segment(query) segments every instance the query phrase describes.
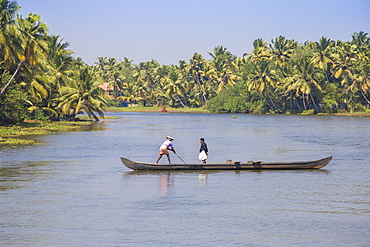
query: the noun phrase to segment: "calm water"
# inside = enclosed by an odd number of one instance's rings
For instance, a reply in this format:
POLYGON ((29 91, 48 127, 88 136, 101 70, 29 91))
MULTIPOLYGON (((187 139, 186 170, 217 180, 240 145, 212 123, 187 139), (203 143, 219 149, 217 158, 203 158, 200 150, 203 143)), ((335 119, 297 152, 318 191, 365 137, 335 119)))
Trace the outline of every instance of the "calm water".
MULTIPOLYGON (((70 132, 60 132, 45 136, 33 137, 43 144, 10 149, 0 149, 0 246, 262 246, 370 246, 370 118, 359 118, 320 116, 279 116, 233 115, 140 113, 113 113, 119 118, 100 123, 89 130, 70 132), (178 154, 187 162, 198 162, 199 137, 204 137, 210 149, 208 162, 222 162, 228 159, 239 161, 257 160, 270 161, 285 161, 312 160, 334 155, 333 161, 324 169, 296 171, 267 171, 173 172, 140 172, 130 171, 121 164, 119 157, 124 156, 135 160, 154 162, 160 145, 167 134, 175 137, 174 145, 178 154)), ((176 156, 172 155, 173 162, 181 162, 176 156)))

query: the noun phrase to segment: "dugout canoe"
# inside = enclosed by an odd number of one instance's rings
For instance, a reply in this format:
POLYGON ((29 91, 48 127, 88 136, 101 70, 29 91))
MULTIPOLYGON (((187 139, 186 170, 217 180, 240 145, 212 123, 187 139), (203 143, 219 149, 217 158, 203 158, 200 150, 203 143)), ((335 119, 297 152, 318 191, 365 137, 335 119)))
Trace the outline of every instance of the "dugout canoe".
POLYGON ((276 170, 283 170, 306 169, 319 169, 324 167, 332 160, 332 156, 329 157, 312 161, 285 162, 268 162, 264 163, 263 161, 249 161, 246 163, 236 162, 216 163, 202 164, 204 163, 196 164, 163 164, 149 163, 133 161, 129 159, 121 157, 122 163, 127 167, 134 170, 269 170, 267 169, 276 170))

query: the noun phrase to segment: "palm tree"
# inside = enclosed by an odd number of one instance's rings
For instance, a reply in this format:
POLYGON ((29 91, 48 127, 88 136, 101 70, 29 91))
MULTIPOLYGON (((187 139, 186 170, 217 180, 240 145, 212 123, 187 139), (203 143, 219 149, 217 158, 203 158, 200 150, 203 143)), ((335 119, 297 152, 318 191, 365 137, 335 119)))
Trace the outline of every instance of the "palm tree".
POLYGON ((370 92, 369 90, 370 88, 370 65, 369 60, 366 64, 360 61, 355 64, 354 69, 343 81, 342 79, 342 85, 348 85, 347 90, 347 91, 356 92, 357 90, 361 92, 362 97, 366 100, 367 104, 370 104, 370 101, 367 96, 370 92))
POLYGON ((16 23, 20 34, 19 43, 16 44, 21 46, 18 50, 20 52, 15 55, 18 57, 18 65, 15 71, 9 81, 5 86, 0 92, 0 96, 3 93, 20 70, 21 66, 25 63, 24 70, 25 68, 24 75, 29 75, 33 73, 29 69, 35 66, 38 58, 46 52, 47 47, 46 36, 48 27, 45 23, 41 22, 40 16, 35 14, 29 14, 27 19, 18 19, 16 23))
POLYGON ((185 97, 185 88, 183 87, 184 83, 183 78, 180 73, 176 66, 170 66, 170 70, 167 77, 167 82, 165 86, 164 87, 165 93, 168 98, 170 101, 171 106, 173 106, 176 101, 175 99, 174 101, 174 95, 176 98, 183 107, 187 108, 187 107, 181 99, 185 97))
POLYGON ((74 61, 72 56, 73 52, 67 49, 69 44, 64 42, 59 36, 50 36, 47 40, 48 44, 47 55, 47 63, 43 66, 47 73, 49 77, 50 82, 52 83, 55 90, 58 90, 60 87, 65 86, 70 82, 73 74, 72 66, 74 61))
POLYGON ((3 75, 11 69, 12 75, 0 92, 0 95, 4 93, 5 90, 10 84, 19 71, 22 65, 23 61, 23 52, 21 35, 17 25, 15 17, 19 8, 16 2, 7 0, 0 0, 0 63, 0 67, 3 71, 2 70, 3 75), (12 68, 14 64, 18 64, 16 68, 12 68))
POLYGON ((23 43, 24 51, 24 57, 25 61, 30 68, 36 65, 38 57, 44 54, 47 50, 48 44, 46 38, 48 27, 45 23, 41 22, 41 18, 39 15, 30 13, 26 19, 20 19, 18 23, 20 24, 20 29, 23 36, 24 44, 23 43))
POLYGON ((47 30, 48 28, 46 24, 42 22, 40 16, 35 14, 29 14, 27 19, 18 19, 19 30, 21 31, 23 38, 22 46, 24 50, 24 66, 22 66, 22 74, 20 79, 27 84, 29 92, 33 98, 33 102, 37 104, 36 106, 49 108, 50 97, 55 91, 55 89, 50 81, 48 80, 46 71, 41 68, 46 65, 49 59, 48 54, 47 30))
POLYGON ((20 8, 15 1, 4 0, 0 0, 0 54, 1 58, 0 62, 0 66, 5 69, 9 69, 10 65, 14 64, 18 61, 14 60, 19 56, 20 40, 19 33, 16 26, 15 19, 18 9, 20 8))
POLYGON ((99 83, 96 77, 96 73, 88 66, 86 66, 80 70, 74 82, 70 85, 66 87, 62 87, 60 91, 62 96, 54 100, 58 102, 58 108, 61 109, 63 114, 70 117, 75 118, 76 115, 82 112, 86 112, 88 116, 93 118, 97 121, 99 121, 98 117, 96 116, 95 112, 103 117, 105 109, 108 105, 108 103, 104 97, 104 92, 101 88, 97 87, 99 83))
POLYGON ((216 46, 213 50, 211 54, 211 52, 207 53, 213 58, 211 59, 221 58, 227 62, 232 62, 236 60, 236 56, 235 56, 229 51, 227 51, 227 48, 222 47, 224 46, 216 46))
POLYGON ((235 67, 234 63, 230 62, 228 62, 222 58, 220 57, 216 57, 213 61, 212 59, 212 63, 214 70, 215 75, 216 73, 216 79, 217 83, 216 87, 217 87, 216 93, 219 94, 222 89, 227 88, 227 86, 234 86, 238 77, 234 71, 235 71, 235 67))
POLYGON ((169 66, 164 65, 160 65, 154 70, 154 74, 155 73, 153 77, 154 79, 154 87, 158 87, 158 86, 163 88, 168 80, 168 75, 170 70, 169 66))
POLYGON ((98 57, 97 60, 99 61, 95 62, 96 69, 97 68, 99 70, 102 77, 105 76, 105 72, 107 68, 108 62, 108 58, 106 57, 98 57))
POLYGON ((246 53, 242 56, 244 56, 248 55, 251 60, 254 61, 260 61, 263 59, 268 59, 270 55, 268 52, 268 45, 266 41, 265 41, 261 38, 260 38, 253 41, 253 48, 252 53, 246 53))
POLYGON ((121 61, 122 66, 125 68, 133 69, 133 60, 129 59, 131 58, 125 57, 124 57, 123 61, 121 61))
POLYGON ((118 100, 123 101, 129 101, 132 107, 132 103, 135 102, 142 100, 142 98, 140 95, 140 86, 133 82, 128 82, 130 83, 125 83, 122 88, 122 96, 117 97, 118 100))
POLYGON ((314 53, 314 57, 312 61, 315 64, 321 69, 324 71, 327 81, 330 82, 329 76, 330 68, 330 67, 333 63, 333 61, 331 57, 332 55, 332 48, 334 44, 332 40, 327 38, 323 36, 323 37, 320 38, 319 42, 315 42, 313 43, 314 53))
POLYGON ((356 45, 359 50, 360 51, 364 51, 369 48, 370 44, 370 37, 367 35, 369 34, 362 31, 358 32, 360 33, 354 32, 353 36, 352 34, 352 39, 351 44, 356 45))
POLYGON ((212 58, 211 63, 214 69, 215 77, 215 82, 217 90, 216 89, 217 95, 220 91, 228 86, 232 86, 235 85, 238 78, 236 74, 236 65, 235 67, 236 56, 232 55, 227 49, 222 46, 218 46, 213 49, 213 53, 209 53, 212 58))
POLYGON ((353 68, 354 64, 358 58, 357 54, 356 47, 355 45, 351 45, 347 43, 343 43, 339 46, 336 46, 336 52, 332 54, 333 58, 333 65, 331 69, 332 74, 333 73, 334 77, 338 79, 342 76, 346 76, 350 73, 353 68))
POLYGON ((312 93, 313 88, 317 88, 317 89, 321 90, 321 87, 317 78, 318 70, 316 69, 312 58, 305 56, 300 60, 296 63, 294 67, 295 69, 292 75, 286 79, 287 83, 285 84, 286 92, 295 91, 296 97, 302 95, 303 108, 307 111, 308 107, 309 97, 310 97, 316 109, 318 109, 317 105, 313 96, 312 93))
POLYGON ((252 65, 248 80, 247 81, 248 91, 256 91, 265 101, 269 106, 271 110, 276 110, 280 112, 282 111, 277 107, 272 98, 270 94, 271 88, 275 87, 276 80, 275 71, 271 69, 271 64, 270 60, 261 60, 251 64, 252 65))
POLYGON ((16 2, 17 1, 1 0, 0 1, 0 27, 3 28, 4 28, 5 25, 15 17, 20 7, 16 2))
POLYGON ((98 58, 98 63, 96 63, 96 67, 95 68, 99 71, 102 78, 104 82, 109 84, 109 86, 113 89, 115 98, 116 97, 118 97, 120 93, 119 92, 125 78, 122 74, 122 69, 120 65, 121 62, 118 62, 116 58, 111 58, 102 57, 98 58))
POLYGON ((134 78, 144 87, 145 87, 145 90, 142 90, 143 95, 141 95, 144 107, 147 103, 147 93, 151 94, 151 91, 155 89, 156 80, 155 82, 156 69, 161 65, 154 59, 153 60, 146 62, 142 62, 138 65, 137 70, 133 75, 134 78))
POLYGON ((56 103, 55 105, 52 101, 53 96, 58 93, 52 89, 53 84, 49 83, 49 77, 45 75, 40 75, 38 74, 33 76, 29 87, 28 92, 32 98, 28 102, 30 106, 28 109, 29 112, 33 112, 37 110, 42 111, 46 117, 47 115, 50 119, 56 117, 57 117, 58 113, 56 108, 55 110, 56 103))
POLYGON ((197 53, 194 53, 192 59, 191 57, 190 62, 188 65, 188 70, 190 75, 194 78, 198 85, 201 93, 201 105, 203 106, 206 104, 207 100, 205 89, 205 68, 207 63, 203 56, 197 53))
POLYGON ((275 65, 280 65, 289 60, 290 56, 292 55, 293 51, 297 46, 297 42, 293 40, 288 40, 283 36, 280 35, 279 37, 275 38, 275 40, 271 40, 272 44, 271 46, 270 44, 271 52, 271 59, 274 61, 275 65))
POLYGON ((109 86, 113 89, 115 98, 121 95, 121 90, 123 89, 127 76, 132 78, 132 61, 127 58, 124 58, 124 61, 117 61, 116 58, 98 57, 98 62, 95 63, 95 68, 98 72, 104 82, 109 84, 109 86))

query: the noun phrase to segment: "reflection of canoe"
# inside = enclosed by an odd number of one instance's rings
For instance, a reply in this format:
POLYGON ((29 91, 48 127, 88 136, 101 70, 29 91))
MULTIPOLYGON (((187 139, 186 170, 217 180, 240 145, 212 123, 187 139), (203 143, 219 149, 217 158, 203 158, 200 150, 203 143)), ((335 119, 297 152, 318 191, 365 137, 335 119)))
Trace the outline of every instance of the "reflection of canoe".
POLYGON ((134 170, 254 170, 277 169, 318 169, 323 167, 327 165, 331 160, 332 156, 318 160, 312 161, 286 162, 271 162, 265 163, 261 161, 248 161, 248 163, 235 162, 207 164, 160 164, 140 162, 133 161, 122 157, 121 158, 122 163, 127 167, 134 170))

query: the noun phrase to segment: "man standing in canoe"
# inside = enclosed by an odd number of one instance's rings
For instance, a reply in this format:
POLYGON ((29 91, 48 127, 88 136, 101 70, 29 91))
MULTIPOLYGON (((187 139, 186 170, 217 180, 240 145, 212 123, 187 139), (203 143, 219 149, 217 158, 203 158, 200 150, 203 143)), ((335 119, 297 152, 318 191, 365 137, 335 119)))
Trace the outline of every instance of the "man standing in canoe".
POLYGON ((174 139, 174 138, 170 136, 166 136, 166 140, 167 139, 160 147, 159 154, 159 156, 156 162, 157 163, 158 163, 160 159, 161 159, 163 155, 166 155, 169 163, 170 165, 171 163, 170 161, 169 150, 173 151, 176 154, 175 150, 173 146, 172 142, 174 139))
POLYGON ((206 143, 205 142, 204 138, 200 138, 200 142, 201 144, 200 149, 199 160, 203 161, 202 162, 202 163, 206 163, 206 161, 208 153, 208 148, 206 143))

